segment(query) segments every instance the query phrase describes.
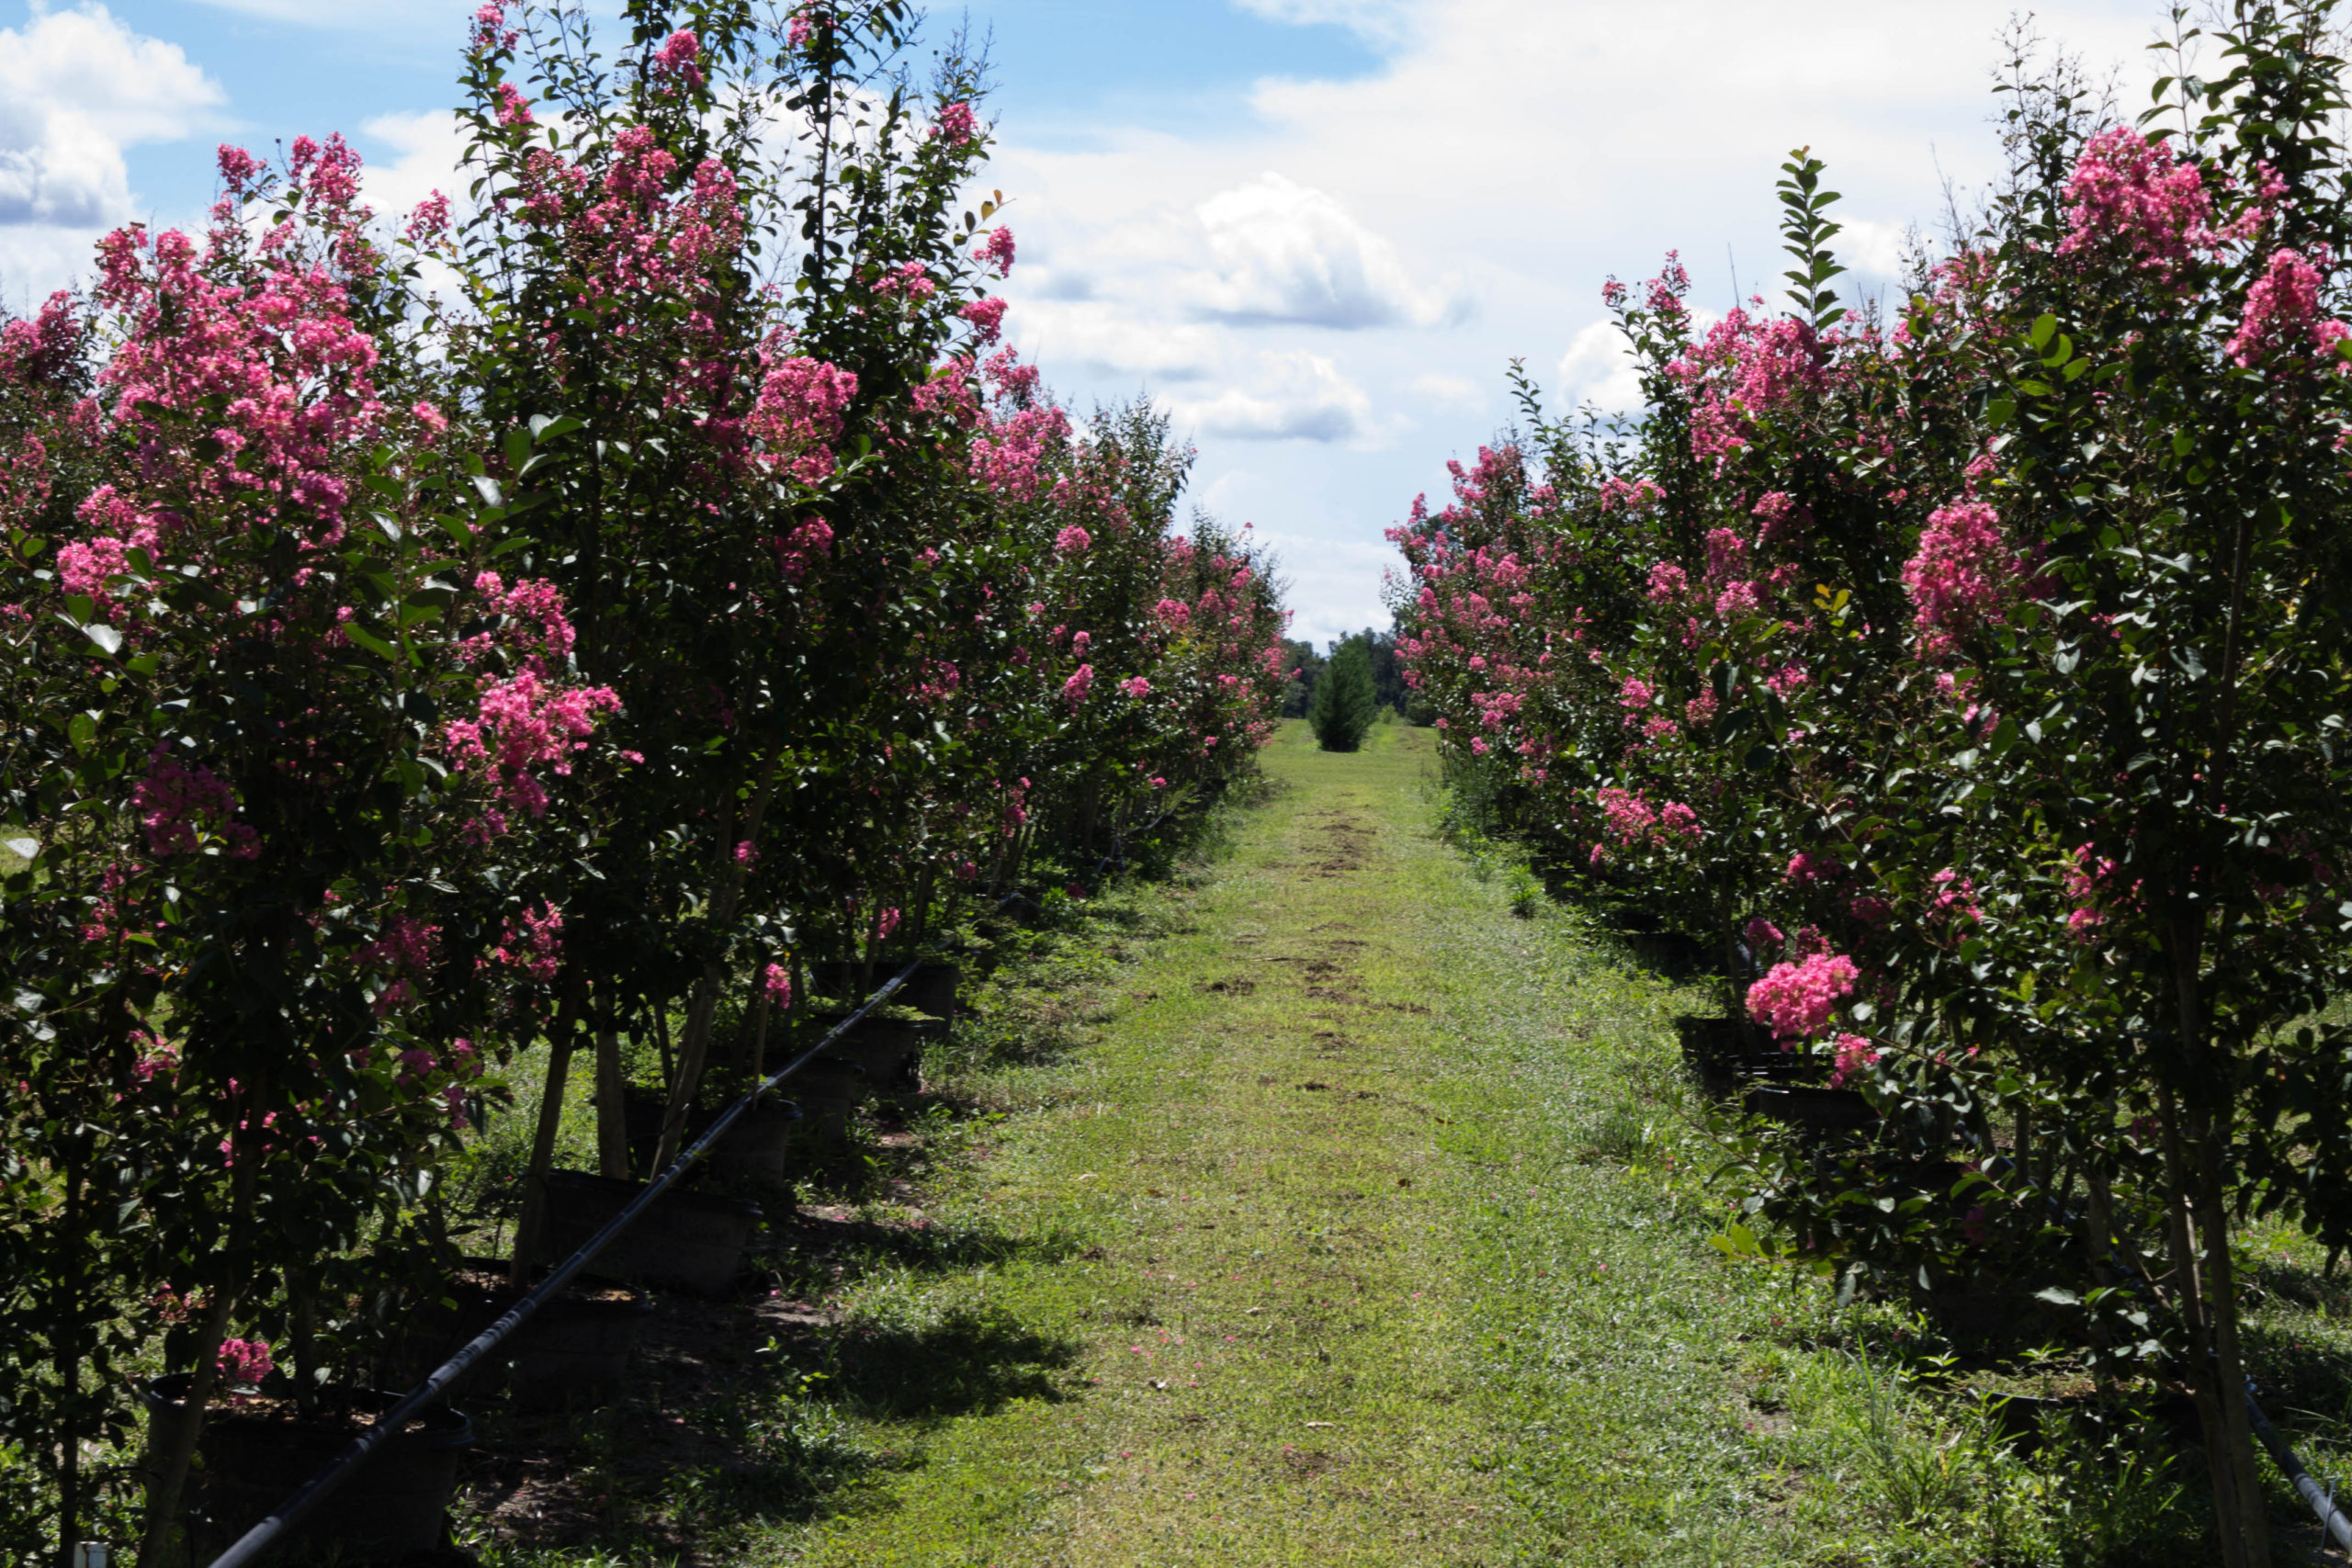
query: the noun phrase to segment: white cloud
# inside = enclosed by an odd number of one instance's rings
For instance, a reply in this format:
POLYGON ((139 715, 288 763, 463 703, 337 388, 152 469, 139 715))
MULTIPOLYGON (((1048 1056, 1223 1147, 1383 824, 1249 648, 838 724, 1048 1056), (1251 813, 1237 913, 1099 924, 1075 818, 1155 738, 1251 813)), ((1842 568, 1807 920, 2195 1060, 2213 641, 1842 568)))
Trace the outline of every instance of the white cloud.
POLYGON ((192 133, 225 98, 220 88, 178 46, 139 35, 96 4, 62 12, 38 8, 23 28, 0 28, 0 286, 13 303, 66 283, 86 262, 91 243, 100 232, 134 216, 123 149, 140 142, 175 140, 192 133))
POLYGON ((362 170, 363 198, 380 215, 398 222, 437 190, 461 207, 469 182, 459 168, 466 135, 455 114, 447 110, 383 114, 368 120, 361 129, 369 139, 391 147, 394 155, 389 160, 370 160, 362 170))
POLYGON ((1599 321, 1583 327, 1575 334, 1558 364, 1558 400, 1568 407, 1589 402, 1607 412, 1629 412, 1640 406, 1642 395, 1634 357, 1624 335, 1613 321, 1599 321))
POLYGON ((1358 222, 1333 197, 1270 171, 1246 185, 1219 193, 1198 206, 1196 215, 1206 242, 1213 270, 1193 281, 1196 307, 1203 314, 1240 323, 1292 322, 1342 329, 1400 325, 1434 326, 1449 313, 1443 295, 1417 286, 1391 244, 1358 222))
POLYGON ((1170 398, 1167 403, 1180 423, 1197 427, 1204 434, 1248 440, 1298 440, 1324 443, 1357 440, 1370 432, 1372 405, 1366 394, 1323 355, 1303 352, 1264 354, 1249 386, 1234 386, 1206 400, 1170 398))
MULTIPOLYGON (((1946 172, 1962 185, 1962 205, 2000 172, 1989 79, 2016 0, 1957 0, 1890 6, 1878 0, 1236 0, 1244 9, 1277 21, 1346 25, 1373 45, 1385 63, 1349 79, 1261 79, 1250 91, 1250 113, 1205 113, 1180 130, 1007 119, 989 183, 1013 196, 1024 266, 1006 288, 1049 380, 1080 397, 1163 390, 1200 433, 1202 491, 1222 497, 1227 475, 1248 472, 1248 516, 1286 534, 1302 623, 1354 626, 1376 596, 1381 533, 1421 490, 1442 494, 1447 457, 1469 458, 1508 413, 1508 362, 1524 355, 1553 394, 1627 409, 1638 397, 1598 299, 1605 277, 1644 278, 1677 246, 1694 275, 1693 308, 1719 313, 1734 304, 1733 265, 1745 292, 1782 293, 1775 172, 1790 149, 1807 144, 1829 164, 1848 304, 1896 276, 1905 225, 1936 226, 1946 172), (1314 431, 1322 440, 1291 440, 1268 462, 1267 436, 1314 431), (1486 389, 1484 400, 1447 397, 1462 385, 1486 389)), ((2054 0, 2036 7, 2041 32, 2105 68, 2141 73, 2160 0, 2054 0)))
POLYGON ((461 20, 479 8, 480 0, 198 0, 211 7, 266 20, 298 24, 319 28, 384 30, 446 19, 461 20))
POLYGON ((1905 260, 1915 240, 1915 225, 1845 216, 1840 220, 1843 231, 1832 241, 1833 247, 1853 272, 1883 280, 1899 280, 1905 270, 1905 260))
POLYGON ((1346 28, 1376 43, 1396 45, 1408 35, 1414 8, 1408 0, 1237 0, 1241 9, 1272 21, 1295 25, 1331 24, 1346 28))

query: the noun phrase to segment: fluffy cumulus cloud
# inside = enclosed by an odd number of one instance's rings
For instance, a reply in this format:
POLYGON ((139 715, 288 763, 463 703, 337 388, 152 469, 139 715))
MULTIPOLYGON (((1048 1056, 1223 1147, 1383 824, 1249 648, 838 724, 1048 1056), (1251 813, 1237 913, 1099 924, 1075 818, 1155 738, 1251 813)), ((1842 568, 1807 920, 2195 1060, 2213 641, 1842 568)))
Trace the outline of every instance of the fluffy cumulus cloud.
MULTIPOLYGON (((1065 391, 1094 397, 1159 394, 1199 438, 1204 490, 1287 538, 1300 631, 1316 637, 1379 619, 1377 540, 1418 492, 1444 493, 1443 460, 1470 457, 1510 409, 1507 366, 1521 358, 1555 407, 1633 408, 1639 391, 1598 296, 1605 277, 1644 278, 1676 247, 1695 276, 1694 306, 1718 316, 1738 295, 1782 291, 1773 178, 1790 149, 1805 144, 1827 161, 1848 231, 1838 238, 1848 301, 1897 283, 1911 226, 1936 231, 1950 175, 1963 205, 1998 174, 1990 85, 2014 0, 1964 0, 1890 8, 1879 0, 1656 0, 1637 8, 1589 0, 1229 0, 1269 20, 1348 28, 1382 62, 1351 77, 1270 76, 1252 85, 1244 113, 1203 113, 1181 129, 1008 120, 990 182, 1015 195, 1024 260, 1011 282, 1013 330, 1065 391)), ((2158 0, 2057 0, 2036 9, 2040 32, 2093 66, 2143 73, 2158 0)))
POLYGON ((1391 243, 1362 224, 1333 196, 1269 171, 1238 187, 1220 192, 1198 206, 1196 214, 1211 264, 1190 277, 1198 309, 1208 317, 1249 324, 1297 323, 1341 329, 1439 324, 1450 311, 1444 296, 1416 282, 1391 243))
POLYGON ((1372 411, 1369 396, 1324 355, 1295 351, 1263 354, 1236 382, 1204 399, 1173 394, 1166 400, 1173 415, 1205 434, 1249 440, 1352 441, 1371 433, 1372 411))
POLYGON ((96 235, 134 215, 123 151, 132 144, 188 137, 224 102, 220 89, 177 45, 139 35, 96 4, 70 10, 37 10, 21 28, 0 28, 0 288, 14 303, 63 284, 83 268, 96 235))

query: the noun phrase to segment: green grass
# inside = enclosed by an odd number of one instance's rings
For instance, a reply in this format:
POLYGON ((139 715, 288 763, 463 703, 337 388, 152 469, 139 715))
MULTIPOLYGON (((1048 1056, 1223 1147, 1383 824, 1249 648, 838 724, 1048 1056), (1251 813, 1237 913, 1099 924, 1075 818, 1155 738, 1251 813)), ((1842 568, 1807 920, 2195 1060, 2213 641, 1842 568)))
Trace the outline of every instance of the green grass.
POLYGON ((2030 1464, 1996 1438, 1920 1324, 1885 1304, 1836 1309, 1817 1284, 1710 1248, 1724 1213, 1668 1021, 1702 999, 1645 972, 1499 862, 1471 865, 1434 836, 1427 732, 1380 725, 1359 754, 1322 754, 1295 723, 1267 750, 1268 797, 1227 820, 1216 861, 1172 884, 1125 886, 1067 911, 1049 931, 1003 933, 1002 965, 906 1127, 867 1126, 859 1159, 803 1188, 823 1221, 772 1238, 773 1303, 701 1311, 717 1337, 622 1412, 540 1439, 571 1472, 536 1520, 509 1506, 475 1533, 495 1565, 599 1561, 892 1565, 2158 1562, 2196 1559, 2196 1490, 2177 1469, 2121 1468, 2059 1434, 2030 1464))

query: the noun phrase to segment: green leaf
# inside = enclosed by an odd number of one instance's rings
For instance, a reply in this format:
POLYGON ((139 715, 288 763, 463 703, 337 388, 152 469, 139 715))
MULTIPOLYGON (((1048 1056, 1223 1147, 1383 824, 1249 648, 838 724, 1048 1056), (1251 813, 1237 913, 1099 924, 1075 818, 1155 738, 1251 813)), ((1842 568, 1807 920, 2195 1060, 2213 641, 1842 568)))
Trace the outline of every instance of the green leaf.
POLYGON ((486 475, 477 475, 472 478, 472 484, 487 504, 496 506, 503 504, 503 492, 497 480, 486 475))
POLYGON ((108 656, 116 655, 122 644, 122 635, 111 626, 100 622, 82 626, 82 630, 91 642, 108 656))
POLYGON ((0 842, 0 847, 4 847, 20 858, 28 861, 37 857, 40 846, 37 840, 29 838, 13 838, 0 842))
POLYGON ((381 637, 368 630, 356 620, 344 623, 343 628, 352 642, 389 660, 398 661, 399 652, 393 645, 381 637))
POLYGON ((2032 323, 2028 338, 2037 354, 2044 349, 2057 333, 2058 323, 2053 314, 2044 313, 2032 323))

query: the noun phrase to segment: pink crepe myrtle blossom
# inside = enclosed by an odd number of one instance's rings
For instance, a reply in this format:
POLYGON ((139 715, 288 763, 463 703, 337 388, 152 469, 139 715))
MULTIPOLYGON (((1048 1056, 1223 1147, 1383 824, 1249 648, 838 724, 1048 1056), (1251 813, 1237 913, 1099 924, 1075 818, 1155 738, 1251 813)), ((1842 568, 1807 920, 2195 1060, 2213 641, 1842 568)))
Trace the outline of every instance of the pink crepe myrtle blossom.
POLYGON ((1831 953, 1815 953, 1798 962, 1778 964, 1748 988, 1745 1001, 1749 1014, 1770 1026, 1782 1041, 1810 1039, 1827 1028, 1838 1000, 1853 993, 1860 973, 1850 957, 1831 953))
POLYGON ((1648 576, 1648 598, 1655 603, 1668 602, 1679 598, 1688 590, 1688 575, 1681 567, 1673 563, 1662 561, 1651 567, 1648 576))
POLYGON ((1757 613, 1760 606, 1760 601, 1754 581, 1737 581, 1725 587, 1715 601, 1714 613, 1720 618, 1727 621, 1757 613))
POLYGON ((1180 627, 1188 625, 1191 619, 1191 610, 1183 601, 1173 598, 1162 598, 1154 605, 1152 613, 1156 619, 1171 627, 1180 627))
POLYGON ((755 866, 762 857, 756 844, 750 840, 742 840, 734 845, 732 857, 736 864, 748 868, 755 866))
POLYGON ((701 52, 697 36, 692 29, 683 28, 671 34, 655 51, 650 63, 655 75, 681 79, 691 86, 700 86, 704 74, 696 62, 701 52))
POLYGON ((778 1010, 789 1009, 793 995, 793 986, 790 971, 781 964, 771 963, 765 966, 763 976, 763 991, 771 1006, 778 1010))
POLYGON ((1091 664, 1081 664, 1065 682, 1061 689, 1062 701, 1073 709, 1083 704, 1091 693, 1094 671, 1091 664))
POLYGON ((2065 189, 2070 230, 2058 247, 2059 255, 2072 257, 2103 251, 2120 252, 2140 268, 2167 277, 2199 251, 2210 249, 2221 238, 2211 227, 2212 206, 2198 165, 2178 161, 2170 141, 2147 139, 2130 127, 2118 125, 2087 142, 2065 189))
POLYGON ((967 303, 958 313, 962 318, 973 323, 979 342, 992 344, 1000 338, 1009 302, 1000 297, 990 296, 967 303))
POLYGON ((1785 869, 1784 879, 1792 885, 1802 887, 1821 880, 1841 875, 1846 872, 1843 863, 1831 856, 1816 854, 1810 852, 1801 852, 1792 857, 1785 869))
POLYGON ((1883 924, 1892 918, 1894 907, 1886 898, 1874 894, 1863 893, 1856 895, 1849 900, 1848 911, 1855 919, 1867 925, 1875 926, 1883 924))
MULTIPOLYGON (((558 776, 571 773, 571 756, 594 729, 595 715, 619 711, 621 700, 608 688, 557 688, 527 668, 508 680, 489 683, 481 693, 476 719, 452 721, 444 728, 445 746, 458 773, 481 770, 489 775, 499 798, 536 818, 544 817, 549 801, 533 769, 548 766, 558 776)), ((492 832, 503 831, 503 819, 489 824, 492 832)))
POLYGON ((1669 801, 1659 807, 1656 832, 1660 840, 1679 840, 1685 843, 1695 843, 1703 836, 1704 829, 1694 810, 1685 804, 1669 801))
POLYGON ((1012 233, 1009 227, 1000 225, 990 232, 985 243, 973 253, 975 258, 993 265, 1001 276, 1009 274, 1014 265, 1015 244, 1012 233))
POLYGON ((1760 956, 1782 951, 1786 942, 1783 932, 1769 919, 1760 915, 1747 920, 1743 929, 1743 937, 1751 953, 1760 956))
MULTIPOLYGON (((2249 288, 2238 328, 2224 347, 2236 365, 2248 367, 2273 350, 2299 345, 2307 338, 2314 347, 2327 348, 2342 330, 2323 336, 2317 312, 2321 280, 2319 271, 2297 251, 2281 248, 2271 256, 2263 272, 2249 288)), ((2329 322, 2326 326, 2341 329, 2342 323, 2329 322)))
POLYGON ((877 942, 887 942, 894 935, 900 926, 903 917, 902 911, 898 907, 886 907, 877 913, 873 930, 873 939, 877 942))
POLYGON ((229 1387, 249 1389, 259 1384, 276 1370, 272 1349, 265 1341, 229 1337, 220 1342, 216 1363, 220 1376, 229 1387))
POLYGON ((835 465, 831 445, 843 431, 845 412, 857 392, 857 376, 831 363, 804 355, 775 356, 767 366, 752 408, 744 420, 743 430, 764 447, 764 460, 812 486, 831 475, 835 465))
POLYGON ((1139 700, 1148 695, 1151 690, 1150 682, 1145 677, 1137 675, 1120 682, 1120 690, 1132 699, 1139 700))
POLYGON ((1712 689, 1705 689, 1685 705, 1685 721, 1691 728, 1701 727, 1712 722, 1718 711, 1718 702, 1712 689))
POLYGON ((500 124, 511 127, 528 127, 535 123, 529 99, 511 83, 502 83, 497 89, 497 118, 500 124))
POLYGON ((969 102, 957 101, 944 106, 940 111, 933 130, 933 137, 952 146, 960 146, 971 141, 977 132, 976 116, 969 102))
POLYGON ((1958 502, 1932 512, 1921 534, 1917 550, 1902 570, 1902 581, 1915 605, 1915 624, 1923 631, 1951 631, 1992 616, 2017 576, 2017 557, 2001 529, 1997 514, 1991 505, 1978 502, 1958 502))
POLYGON ((1841 1033, 1835 1038, 1835 1064, 1828 1081, 1831 1088, 1841 1088, 1863 1067, 1879 1060, 1881 1052, 1865 1037, 1850 1033, 1841 1033))
POLYGON ((1070 525, 1061 529, 1056 536, 1055 547, 1058 553, 1068 555, 1083 553, 1090 548, 1092 541, 1087 530, 1078 525, 1070 525))
POLYGON ((1620 687, 1619 703, 1629 714, 1635 714, 1650 706, 1654 694, 1652 688, 1636 677, 1628 677, 1620 687))
POLYGON ((563 916, 552 902, 544 901, 537 913, 526 908, 522 911, 520 928, 512 919, 503 925, 499 942, 491 951, 491 959, 542 983, 552 980, 557 974, 563 945, 563 916))
POLYGON ((253 827, 233 820, 240 805, 232 788, 206 766, 186 766, 160 744, 151 755, 147 774, 133 787, 133 804, 151 853, 166 857, 198 852, 205 836, 221 841, 229 859, 254 860, 260 852, 260 838, 253 827))

